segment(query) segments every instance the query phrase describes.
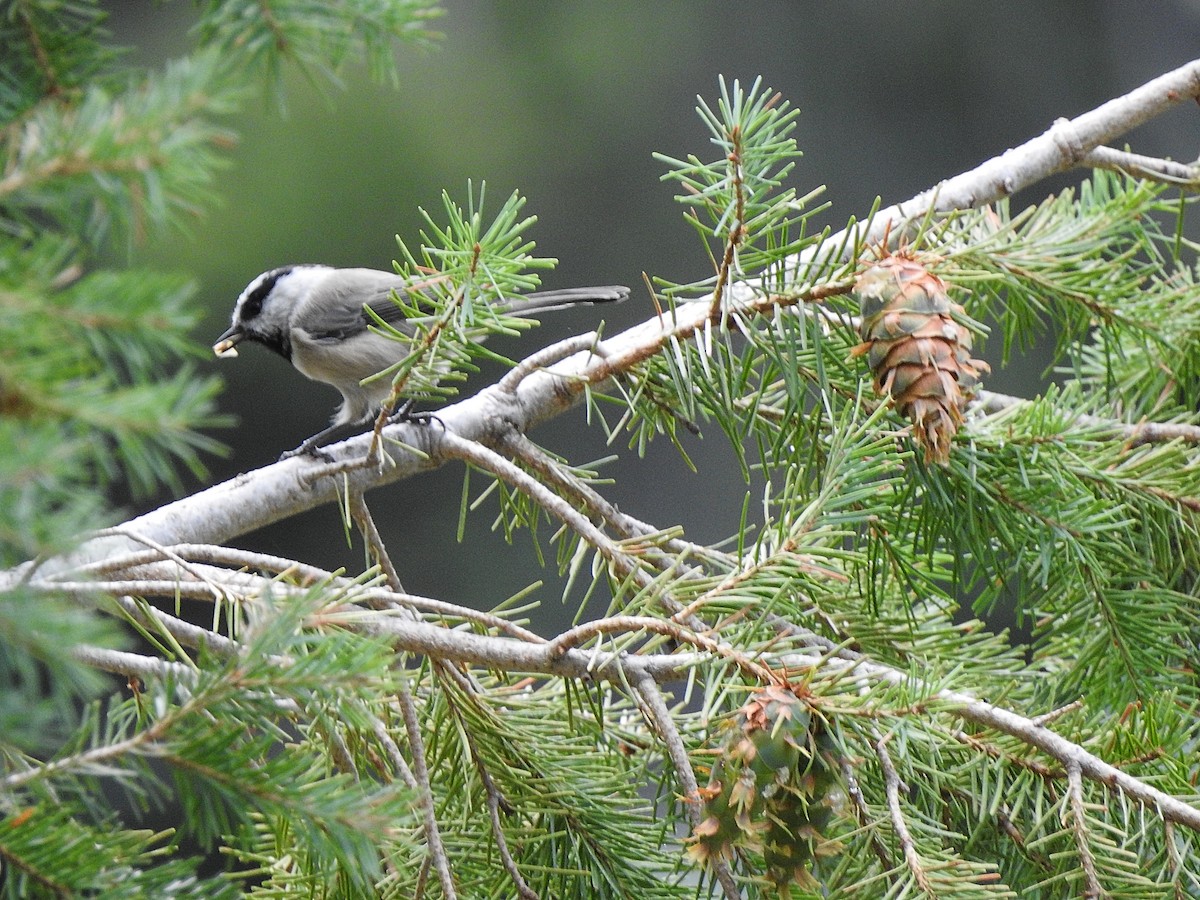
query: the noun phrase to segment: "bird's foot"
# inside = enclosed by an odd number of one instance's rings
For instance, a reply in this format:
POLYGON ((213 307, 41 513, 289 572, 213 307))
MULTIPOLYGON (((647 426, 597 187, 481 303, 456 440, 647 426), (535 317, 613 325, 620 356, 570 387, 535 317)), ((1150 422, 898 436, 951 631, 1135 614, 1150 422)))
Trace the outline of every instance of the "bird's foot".
POLYGON ((324 450, 315 445, 311 445, 306 442, 292 450, 286 451, 280 455, 279 461, 283 461, 289 459, 299 456, 307 456, 326 463, 332 463, 336 461, 333 456, 324 450))
POLYGON ((426 411, 416 411, 412 408, 416 405, 414 400, 409 399, 404 401, 387 419, 387 424, 413 424, 428 425, 435 421, 445 429, 444 422, 433 413, 426 411))

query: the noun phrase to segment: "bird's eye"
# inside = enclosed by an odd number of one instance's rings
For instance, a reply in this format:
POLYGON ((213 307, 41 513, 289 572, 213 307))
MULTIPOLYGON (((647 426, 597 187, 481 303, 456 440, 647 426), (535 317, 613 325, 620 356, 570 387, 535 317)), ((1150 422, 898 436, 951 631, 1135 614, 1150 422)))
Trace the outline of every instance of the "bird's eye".
POLYGON ((265 299, 271 293, 279 279, 291 271, 290 267, 275 270, 269 273, 245 296, 240 309, 240 319, 244 322, 258 317, 261 313, 265 299))
POLYGON ((247 298, 242 306, 241 313, 241 317, 243 321, 256 318, 261 312, 263 301, 263 296, 258 295, 257 292, 247 298))

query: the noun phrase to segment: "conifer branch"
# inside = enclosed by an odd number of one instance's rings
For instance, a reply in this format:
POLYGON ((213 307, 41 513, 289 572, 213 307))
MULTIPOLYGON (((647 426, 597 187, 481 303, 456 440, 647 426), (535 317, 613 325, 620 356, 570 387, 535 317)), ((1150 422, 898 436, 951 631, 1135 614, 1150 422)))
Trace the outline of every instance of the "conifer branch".
MULTIPOLYGON (((423 654, 435 660, 468 664, 491 669, 539 673, 574 678, 599 678, 621 683, 628 679, 646 676, 663 683, 682 678, 706 653, 639 654, 624 652, 563 650, 551 641, 530 642, 456 631, 415 621, 404 621, 360 613, 345 621, 345 625, 389 636, 398 650, 423 654)), ((1083 776, 1125 794, 1168 820, 1200 832, 1200 811, 1100 759, 1080 745, 1059 736, 1033 718, 1025 717, 953 689, 930 689, 927 701, 964 719, 1008 735, 1038 749, 1067 768, 1076 764, 1083 776)), ((857 678, 897 685, 913 683, 909 674, 850 653, 850 659, 837 655, 801 655, 788 651, 773 661, 773 668, 795 672, 812 668, 834 679, 857 678)), ((83 583, 69 585, 71 592, 108 594, 131 586, 116 582, 94 585, 83 583)), ((151 594, 174 596, 190 575, 179 571, 180 582, 144 583, 139 587, 155 587, 151 594)), ((627 628, 619 616, 611 625, 602 619, 588 626, 595 632, 627 628)), ((52 582, 31 582, 31 587, 63 589, 52 582)), ((722 648, 713 645, 709 651, 725 657, 722 648)), ((227 584, 225 590, 236 593, 243 588, 227 584)), ((206 638, 219 647, 219 635, 206 638)), ((197 593, 198 598, 212 597, 209 593, 197 593)), ((1043 777, 1055 777, 1055 773, 1044 771, 1043 777)))
MULTIPOLYGON (((1088 152, 1200 93, 1200 61, 1194 61, 1072 120, 1059 122, 1050 131, 904 202, 877 212, 870 221, 833 234, 786 265, 787 271, 804 271, 817 260, 845 257, 856 247, 903 233, 904 222, 919 221, 925 214, 978 207, 1011 194, 1077 164, 1088 152)), ((577 354, 550 368, 529 373, 511 392, 492 388, 440 410, 437 416, 447 429, 468 440, 488 442, 494 421, 505 421, 523 433, 581 401, 587 386, 597 386, 657 354, 672 341, 685 340, 704 327, 709 312, 705 303, 684 304, 595 345, 595 353, 577 354)), ((237 484, 227 483, 156 510, 130 523, 137 531, 165 544, 188 542, 222 543, 233 537, 334 500, 337 488, 328 478, 309 483, 305 475, 321 468, 299 458, 270 465, 237 484)), ((726 308, 743 316, 763 313, 826 296, 823 284, 787 294, 764 294, 744 283, 732 284, 726 308)), ((364 490, 410 476, 433 463, 404 453, 384 470, 361 469, 347 473, 351 489, 364 490)), ((367 457, 371 438, 360 436, 334 446, 329 452, 341 461, 360 461, 367 457)), ((383 432, 424 451, 430 436, 412 425, 391 425, 383 432)), ((116 551, 112 545, 93 546, 84 551, 100 557, 116 551)), ((0 574, 0 589, 19 579, 19 571, 0 574)))

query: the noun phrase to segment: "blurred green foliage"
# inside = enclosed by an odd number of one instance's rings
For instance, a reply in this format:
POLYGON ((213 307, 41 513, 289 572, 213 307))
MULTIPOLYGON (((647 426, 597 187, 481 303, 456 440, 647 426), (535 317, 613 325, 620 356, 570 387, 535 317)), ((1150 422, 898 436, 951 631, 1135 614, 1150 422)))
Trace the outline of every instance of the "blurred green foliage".
MULTIPOLYGON (((417 3, 357 2, 352 9, 302 3, 255 4, 214 2, 198 5, 194 47, 181 57, 143 68, 109 37, 101 5, 87 0, 6 0, 0 3, 0 432, 0 568, 53 553, 114 518, 113 496, 145 498, 205 475, 204 457, 222 449, 206 432, 231 420, 216 412, 217 377, 198 375, 194 360, 208 352, 189 335, 201 317, 191 276, 111 262, 114 248, 177 233, 215 206, 214 176, 235 142, 228 119, 266 84, 277 91, 284 63, 332 84, 347 61, 365 59, 378 77, 390 77, 396 39, 428 39, 425 23, 433 11, 417 3)), ((60 596, 29 592, 20 584, 0 596, 0 750, 7 782, 0 805, 4 896, 86 893, 92 896, 224 896, 228 886, 195 880, 196 860, 158 860, 173 844, 169 835, 121 828, 97 783, 12 788, 38 756, 132 734, 148 742, 137 699, 99 701, 112 684, 76 658, 77 647, 114 648, 128 640, 113 621, 60 596)), ((252 768, 230 755, 232 736, 215 733, 206 713, 173 733, 183 769, 202 757, 213 775, 223 762, 243 780, 252 768)), ((327 813, 351 821, 362 815, 361 802, 343 790, 327 813)), ((236 794, 229 823, 246 817, 245 794, 236 794)), ((330 853, 351 852, 354 840, 346 830, 330 853)), ((309 762, 295 755, 287 760, 297 778, 309 762)), ((154 781, 128 773, 135 794, 154 781)), ((324 801, 309 795, 311 812, 324 801)))

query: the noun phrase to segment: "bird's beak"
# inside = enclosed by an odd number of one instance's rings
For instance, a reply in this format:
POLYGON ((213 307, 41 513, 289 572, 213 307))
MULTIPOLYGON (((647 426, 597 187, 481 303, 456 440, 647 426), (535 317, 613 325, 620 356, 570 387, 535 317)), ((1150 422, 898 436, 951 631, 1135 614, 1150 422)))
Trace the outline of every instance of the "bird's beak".
POLYGON ((216 356, 220 358, 231 358, 239 356, 235 346, 246 336, 240 326, 235 324, 228 329, 217 339, 212 348, 216 356))

